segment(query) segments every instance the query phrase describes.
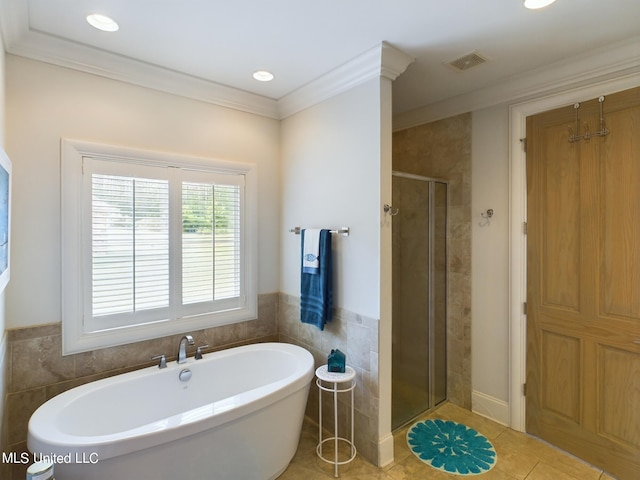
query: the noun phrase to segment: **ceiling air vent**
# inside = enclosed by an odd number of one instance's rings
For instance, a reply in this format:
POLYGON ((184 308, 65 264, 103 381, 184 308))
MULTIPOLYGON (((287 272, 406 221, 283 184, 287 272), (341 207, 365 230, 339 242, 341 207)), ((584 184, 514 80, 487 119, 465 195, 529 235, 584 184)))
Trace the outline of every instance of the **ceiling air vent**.
POLYGON ((488 60, 481 56, 476 50, 463 56, 450 61, 445 64, 457 71, 464 71, 481 64, 486 62, 488 60))

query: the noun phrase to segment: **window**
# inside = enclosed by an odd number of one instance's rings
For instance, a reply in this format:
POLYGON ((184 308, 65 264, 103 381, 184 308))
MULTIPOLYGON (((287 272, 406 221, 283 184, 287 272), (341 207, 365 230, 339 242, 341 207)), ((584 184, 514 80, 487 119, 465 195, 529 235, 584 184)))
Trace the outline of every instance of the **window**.
POLYGON ((63 349, 65 354, 125 343, 255 318, 257 313, 255 218, 255 168, 251 165, 128 150, 63 140, 62 224, 63 294, 63 349))

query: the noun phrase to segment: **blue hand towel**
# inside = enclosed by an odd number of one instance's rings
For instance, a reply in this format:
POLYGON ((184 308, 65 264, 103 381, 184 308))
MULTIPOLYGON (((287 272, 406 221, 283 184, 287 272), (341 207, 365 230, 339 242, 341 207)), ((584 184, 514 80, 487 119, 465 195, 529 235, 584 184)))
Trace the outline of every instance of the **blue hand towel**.
MULTIPOLYGON (((301 267, 301 297, 300 304, 301 322, 317 326, 320 330, 324 330, 324 325, 332 319, 332 299, 333 295, 332 278, 331 235, 329 230, 321 230, 319 238, 318 272, 315 274, 307 273, 301 267)), ((302 256, 302 265, 304 265, 305 245, 304 238, 305 230, 302 230, 301 246, 302 256)))

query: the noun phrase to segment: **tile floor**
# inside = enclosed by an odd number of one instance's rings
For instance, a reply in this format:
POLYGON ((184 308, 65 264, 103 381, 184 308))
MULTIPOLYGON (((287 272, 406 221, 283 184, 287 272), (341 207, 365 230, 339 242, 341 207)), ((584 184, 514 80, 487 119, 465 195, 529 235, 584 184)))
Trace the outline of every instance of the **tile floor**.
MULTIPOLYGON (((487 473, 469 478, 500 480, 616 480, 611 476, 565 453, 531 437, 515 431, 452 404, 447 403, 421 418, 439 418, 452 420, 470 426, 484 435, 492 442, 498 454, 497 464, 487 473)), ((381 470, 357 456, 352 463, 340 467, 339 471, 341 480, 409 480, 427 478, 433 480, 459 479, 463 477, 444 473, 434 469, 418 460, 408 449, 405 438, 407 427, 395 433, 395 462, 381 470)), ((286 471, 277 480, 327 480, 333 478, 333 465, 324 462, 317 457, 315 451, 318 433, 317 426, 305 420, 297 453, 286 471)))

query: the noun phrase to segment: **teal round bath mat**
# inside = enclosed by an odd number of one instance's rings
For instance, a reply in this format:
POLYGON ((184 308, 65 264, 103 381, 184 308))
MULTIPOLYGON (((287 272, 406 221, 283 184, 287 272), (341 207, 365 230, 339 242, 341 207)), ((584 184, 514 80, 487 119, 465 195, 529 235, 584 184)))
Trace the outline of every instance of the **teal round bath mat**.
POLYGON ((407 442, 410 449, 420 460, 434 468, 448 473, 460 475, 476 475, 484 473, 492 469, 497 460, 497 455, 494 447, 487 438, 471 428, 453 421, 437 419, 431 419, 415 423, 407 432, 407 442))

